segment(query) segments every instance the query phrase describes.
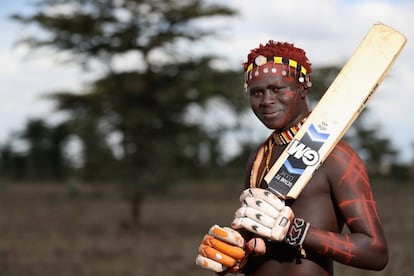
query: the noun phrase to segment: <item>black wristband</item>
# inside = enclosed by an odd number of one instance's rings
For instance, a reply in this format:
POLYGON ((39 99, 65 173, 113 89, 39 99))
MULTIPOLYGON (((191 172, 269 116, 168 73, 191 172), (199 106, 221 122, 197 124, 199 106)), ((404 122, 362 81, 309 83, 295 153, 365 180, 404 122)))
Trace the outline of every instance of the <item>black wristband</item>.
POLYGON ((305 219, 295 217, 292 222, 285 239, 288 244, 295 247, 299 247, 298 248, 303 256, 307 256, 306 255, 302 249, 302 245, 306 236, 307 232, 309 228, 310 224, 304 220, 305 219))

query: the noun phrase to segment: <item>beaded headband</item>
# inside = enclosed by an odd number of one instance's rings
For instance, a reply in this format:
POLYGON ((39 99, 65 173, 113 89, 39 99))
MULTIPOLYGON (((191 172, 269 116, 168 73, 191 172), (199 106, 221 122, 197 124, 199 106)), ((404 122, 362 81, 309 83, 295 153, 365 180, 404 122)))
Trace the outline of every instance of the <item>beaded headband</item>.
MULTIPOLYGON (((249 64, 246 70, 246 83, 256 77, 260 76, 261 73, 265 74, 269 73, 269 69, 266 65, 260 73, 259 67, 269 64, 279 64, 287 66, 287 72, 285 69, 281 72, 283 76, 290 74, 290 69, 291 67, 295 69, 295 77, 297 73, 299 73, 298 80, 299 83, 304 83, 309 88, 312 84, 310 81, 309 75, 307 75, 307 71, 305 67, 304 67, 295 60, 277 56, 270 57, 266 57, 262 55, 258 55, 255 59, 253 63, 249 64)), ((277 73, 277 68, 273 67, 270 69, 270 73, 277 73)))

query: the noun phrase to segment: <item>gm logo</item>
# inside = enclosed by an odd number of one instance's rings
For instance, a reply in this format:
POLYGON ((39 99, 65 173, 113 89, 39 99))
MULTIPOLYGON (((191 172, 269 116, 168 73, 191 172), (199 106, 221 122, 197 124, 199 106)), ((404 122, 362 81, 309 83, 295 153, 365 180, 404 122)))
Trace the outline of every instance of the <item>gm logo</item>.
POLYGON ((317 151, 312 149, 299 141, 300 140, 293 140, 290 145, 288 151, 289 154, 297 159, 302 159, 302 162, 307 166, 309 166, 316 165, 319 160, 319 155, 317 151))

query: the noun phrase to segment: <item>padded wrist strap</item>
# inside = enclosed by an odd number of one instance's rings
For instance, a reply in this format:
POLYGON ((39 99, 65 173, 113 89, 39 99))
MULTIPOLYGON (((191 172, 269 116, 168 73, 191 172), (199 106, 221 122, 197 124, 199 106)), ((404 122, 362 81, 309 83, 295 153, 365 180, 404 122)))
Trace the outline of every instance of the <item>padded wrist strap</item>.
POLYGON ((286 242, 290 245, 298 248, 303 256, 307 256, 302 248, 302 245, 306 236, 307 232, 309 228, 310 224, 304 220, 305 219, 295 217, 292 222, 289 230, 286 236, 286 242))

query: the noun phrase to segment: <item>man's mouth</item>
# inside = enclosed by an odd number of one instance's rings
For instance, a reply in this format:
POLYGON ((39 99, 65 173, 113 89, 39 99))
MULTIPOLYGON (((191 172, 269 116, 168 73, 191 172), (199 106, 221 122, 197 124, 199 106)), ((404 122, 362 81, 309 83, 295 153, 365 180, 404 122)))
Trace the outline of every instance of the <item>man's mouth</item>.
POLYGON ((262 112, 261 114, 263 118, 272 118, 278 115, 281 111, 273 111, 271 112, 262 112))

